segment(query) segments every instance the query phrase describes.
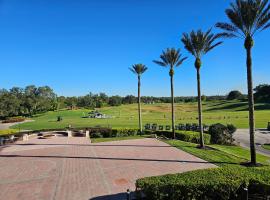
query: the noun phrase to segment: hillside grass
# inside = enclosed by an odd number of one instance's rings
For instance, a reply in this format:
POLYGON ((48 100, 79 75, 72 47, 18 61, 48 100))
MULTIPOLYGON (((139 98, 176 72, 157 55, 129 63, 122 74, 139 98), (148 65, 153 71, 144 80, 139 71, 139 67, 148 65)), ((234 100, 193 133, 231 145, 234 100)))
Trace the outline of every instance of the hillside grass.
MULTIPOLYGON (((236 166, 242 166, 239 164, 247 162, 250 160, 250 151, 247 149, 243 148, 239 146, 214 145, 206 145, 211 148, 205 149, 206 150, 197 148, 197 144, 176 140, 162 140, 168 144, 184 151, 200 158, 215 164, 221 167, 236 166)), ((262 164, 265 165, 270 168, 270 157, 265 156, 261 154, 257 154, 257 161, 262 164)))
MULTIPOLYGON (((113 117, 109 119, 99 119, 83 118, 90 110, 85 109, 73 110, 65 110, 48 112, 46 113, 37 115, 32 118, 35 122, 30 122, 14 126, 11 128, 17 128, 31 130, 36 130, 50 128, 66 128, 69 124, 75 127, 100 126, 104 127, 121 128, 138 128, 137 104, 132 104, 130 105, 123 105, 116 107, 105 107, 97 110, 113 117), (63 121, 57 122, 57 116, 62 116, 63 121)), ((203 103, 203 122, 208 125, 216 123, 233 124, 239 128, 248 128, 248 107, 247 102, 233 101, 212 101, 203 103)), ((167 104, 142 105, 142 110, 143 124, 150 123, 156 123, 160 125, 171 125, 171 113, 170 115, 171 108, 169 103, 167 104)), ((181 123, 197 123, 197 103, 178 103, 176 106, 176 124, 181 123)), ((256 128, 266 128, 268 120, 270 122, 270 104, 256 104, 255 109, 256 128)))

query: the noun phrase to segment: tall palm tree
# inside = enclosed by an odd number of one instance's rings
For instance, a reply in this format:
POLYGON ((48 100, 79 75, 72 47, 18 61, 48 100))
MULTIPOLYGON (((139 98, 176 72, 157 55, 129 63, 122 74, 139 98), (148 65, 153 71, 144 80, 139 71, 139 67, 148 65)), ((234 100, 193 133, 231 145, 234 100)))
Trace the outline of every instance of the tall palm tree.
POLYGON ((226 33, 232 37, 238 37, 244 39, 244 46, 246 50, 247 60, 246 58, 247 74, 248 97, 249 107, 249 118, 250 146, 251 164, 256 166, 256 158, 255 137, 254 139, 255 131, 254 108, 253 86, 252 73, 252 48, 254 45, 254 41, 253 39, 255 34, 264 30, 270 27, 270 6, 267 0, 236 0, 235 3, 230 3, 230 8, 226 9, 226 14, 230 21, 230 23, 217 23, 215 27, 221 28, 226 33))
POLYGON ((133 73, 137 75, 138 79, 138 110, 139 120, 139 124, 140 134, 142 134, 142 124, 141 107, 141 98, 140 94, 141 80, 141 75, 145 72, 146 72, 148 68, 145 65, 141 64, 137 64, 133 65, 130 69, 133 73))
POLYGON ((202 110, 201 95, 200 74, 200 69, 202 64, 201 59, 201 57, 222 43, 223 42, 217 42, 215 41, 223 35, 224 34, 215 34, 211 33, 211 29, 208 30, 208 31, 204 33, 203 31, 199 30, 197 32, 193 31, 190 34, 184 33, 182 38, 181 40, 184 44, 186 49, 195 57, 195 66, 197 73, 197 82, 198 102, 198 117, 199 121, 200 139, 200 148, 204 148, 203 126, 202 123, 202 110))
POLYGON ((175 120, 174 101, 174 67, 177 67, 181 65, 187 58, 187 57, 182 58, 182 54, 180 53, 180 49, 171 48, 167 48, 165 52, 164 50, 160 56, 160 59, 162 60, 158 61, 154 60, 153 62, 161 66, 166 67, 170 67, 169 76, 170 74, 171 90, 171 100, 172 118, 172 123, 173 137, 175 140, 175 120))

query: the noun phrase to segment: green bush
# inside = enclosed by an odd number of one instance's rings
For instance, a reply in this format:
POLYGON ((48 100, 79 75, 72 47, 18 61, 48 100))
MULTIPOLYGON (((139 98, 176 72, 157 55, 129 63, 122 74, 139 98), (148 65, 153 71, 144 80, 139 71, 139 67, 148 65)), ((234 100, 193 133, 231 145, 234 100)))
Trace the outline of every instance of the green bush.
POLYGON ((231 124, 226 126, 222 124, 218 123, 216 124, 214 124, 209 127, 209 131, 208 132, 211 136, 211 143, 214 144, 220 144, 224 145, 228 144, 232 144, 233 140, 233 134, 236 130, 236 127, 232 125, 231 124))
POLYGON ((139 132, 137 129, 114 129, 113 132, 113 137, 121 137, 134 136, 140 133, 139 132))
POLYGON ((164 200, 173 199, 181 200, 214 199, 243 199, 243 188, 247 186, 250 195, 256 194, 265 196, 270 195, 270 170, 266 168, 254 168, 232 167, 230 168, 220 168, 200 170, 178 174, 168 175, 156 177, 143 178, 136 181, 137 188, 142 191, 143 194, 146 195, 146 199, 164 200))
POLYGON ((270 122, 268 122, 268 125, 267 130, 270 131, 270 122))
MULTIPOLYGON (((188 142, 196 143, 199 144, 200 140, 200 133, 191 131, 187 131, 183 132, 179 131, 176 131, 176 139, 188 142)), ((165 136, 167 138, 172 138, 172 132, 168 131, 157 131, 149 133, 151 134, 155 134, 159 136, 165 136)), ((208 134, 204 134, 204 138, 205 144, 210 144, 210 140, 211 136, 208 134)))
POLYGON ((94 138, 102 138, 103 136, 101 133, 97 132, 93 132, 92 134, 91 132, 91 137, 94 138))
MULTIPOLYGON (((188 131, 184 132, 176 132, 176 138, 183 141, 199 144, 200 142, 200 133, 191 131, 188 131)), ((204 132, 204 143, 206 144, 210 144, 211 136, 209 134, 205 134, 204 132)))

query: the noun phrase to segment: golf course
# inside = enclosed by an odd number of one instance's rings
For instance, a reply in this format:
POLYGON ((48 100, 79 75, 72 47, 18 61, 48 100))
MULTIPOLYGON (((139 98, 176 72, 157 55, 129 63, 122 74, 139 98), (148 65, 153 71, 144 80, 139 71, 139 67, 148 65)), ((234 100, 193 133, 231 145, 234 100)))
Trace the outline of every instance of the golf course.
MULTIPOLYGON (((10 127, 14 129, 27 130, 34 130, 58 128, 64 128, 70 125, 73 127, 94 127, 96 126, 118 128, 138 128, 138 123, 137 104, 129 104, 125 105, 110 107, 105 107, 96 110, 110 117, 104 119, 88 118, 88 113, 92 110, 84 109, 80 109, 70 110, 66 109, 57 111, 52 111, 41 114, 35 115, 31 118, 32 122, 29 122, 10 127), (61 116, 62 120, 57 122, 57 116, 61 116)), ((234 100, 230 101, 210 101, 203 102, 203 124, 210 125, 215 123, 232 124, 239 128, 248 128, 248 103, 246 102, 234 100)), ((171 110, 170 104, 162 103, 164 104, 142 104, 142 112, 143 124, 150 123, 156 123, 160 125, 170 125, 171 120, 171 116, 170 112, 171 110)), ((176 124, 183 123, 197 123, 197 103, 179 103, 175 105, 176 115, 176 124)), ((270 120, 270 104, 255 104, 255 112, 256 128, 266 128, 267 124, 270 120)))

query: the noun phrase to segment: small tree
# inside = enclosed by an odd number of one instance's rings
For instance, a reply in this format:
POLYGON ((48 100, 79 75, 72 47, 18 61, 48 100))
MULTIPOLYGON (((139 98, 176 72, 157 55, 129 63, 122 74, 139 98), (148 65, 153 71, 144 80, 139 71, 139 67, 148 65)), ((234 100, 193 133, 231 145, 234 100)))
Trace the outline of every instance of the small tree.
POLYGON ((233 91, 232 91, 228 94, 227 99, 228 100, 238 100, 243 98, 243 94, 239 91, 235 90, 233 91))

